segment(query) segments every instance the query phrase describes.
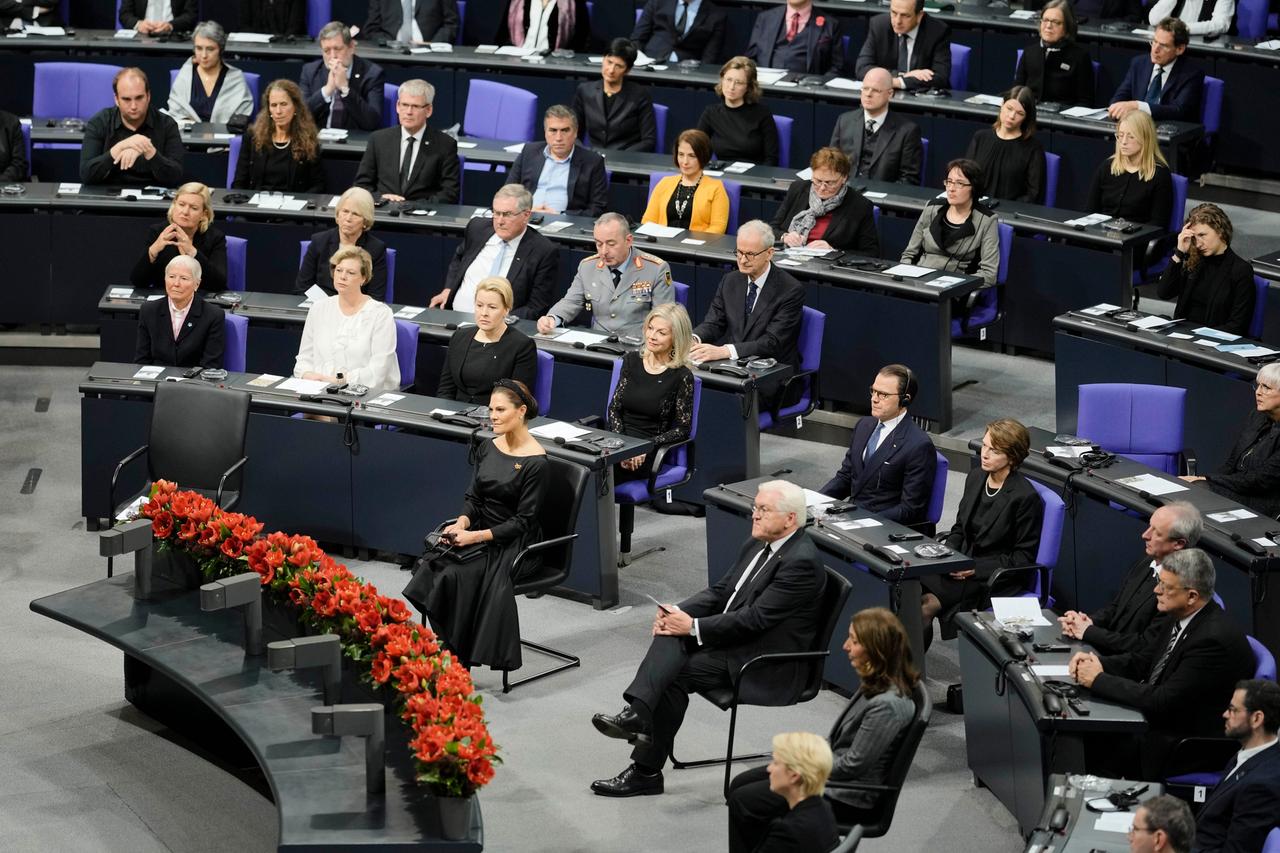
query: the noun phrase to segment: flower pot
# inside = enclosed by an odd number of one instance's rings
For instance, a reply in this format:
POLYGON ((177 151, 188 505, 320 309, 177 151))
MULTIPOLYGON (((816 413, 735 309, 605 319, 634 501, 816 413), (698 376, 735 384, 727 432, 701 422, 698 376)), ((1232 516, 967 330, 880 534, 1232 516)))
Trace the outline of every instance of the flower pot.
POLYGON ((472 820, 473 797, 444 797, 436 796, 436 800, 442 837, 447 840, 462 840, 469 837, 472 820))

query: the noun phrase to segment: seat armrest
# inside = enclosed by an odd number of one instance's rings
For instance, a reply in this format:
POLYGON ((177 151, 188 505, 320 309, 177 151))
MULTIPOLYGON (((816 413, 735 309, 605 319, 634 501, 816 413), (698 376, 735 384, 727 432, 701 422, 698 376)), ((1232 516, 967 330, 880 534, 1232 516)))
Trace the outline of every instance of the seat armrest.
POLYGON ((228 509, 222 506, 222 497, 226 482, 230 477, 247 463, 248 457, 246 456, 241 458, 228 469, 223 474, 220 479, 215 499, 216 504, 223 509, 228 509))
MULTIPOLYGON (((688 471, 692 472, 694 465, 693 457, 694 449, 691 443, 692 439, 685 440, 655 447, 653 463, 647 486, 650 496, 657 494, 656 480, 661 471, 661 467, 667 455, 676 448, 689 445, 688 471)), ((673 484, 672 488, 688 481, 688 475, 685 480, 678 484, 673 484)))
POLYGON ((567 535, 541 541, 528 546, 517 555, 508 572, 513 576, 518 576, 518 570, 523 560, 528 556, 555 548, 572 541, 578 537, 577 533, 567 535))
POLYGON ((596 427, 603 423, 603 418, 598 415, 589 415, 572 422, 581 426, 589 426, 596 427))
POLYGON ((109 486, 109 510, 110 516, 108 520, 109 524, 113 524, 116 512, 116 504, 115 495, 119 477, 125 467, 140 457, 149 450, 149 444, 145 444, 132 452, 119 462, 114 471, 109 486))
POLYGON ((774 404, 769 411, 776 425, 780 418, 779 412, 782 407, 782 401, 786 399, 788 390, 798 381, 811 377, 810 394, 810 411, 816 407, 818 398, 818 372, 814 370, 805 370, 795 372, 784 380, 780 389, 774 400, 774 404))
POLYGON ((753 667, 759 665, 789 661, 815 660, 824 658, 830 655, 829 650, 808 650, 804 651, 771 653, 756 656, 746 662, 741 668, 734 686, 734 705, 738 704, 740 699, 740 692, 749 670, 753 667))
POLYGON ((1182 449, 1181 454, 1183 474, 1187 476, 1197 476, 1198 462, 1195 452, 1192 448, 1187 447, 1182 449))
POLYGON ((1047 606, 1049 576, 1047 568, 1040 564, 1030 564, 1025 566, 1013 567, 1003 567, 995 570, 986 582, 988 591, 994 587, 998 579, 1007 574, 1026 572, 1033 572, 1039 575, 1040 583, 1040 592, 1038 599, 1042 607, 1047 606))

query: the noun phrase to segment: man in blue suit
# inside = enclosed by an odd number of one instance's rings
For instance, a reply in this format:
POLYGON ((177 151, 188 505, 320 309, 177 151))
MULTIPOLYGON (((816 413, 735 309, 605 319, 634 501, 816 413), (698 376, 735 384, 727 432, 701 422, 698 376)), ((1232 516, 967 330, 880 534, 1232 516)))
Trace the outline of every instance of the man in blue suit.
POLYGON ((1155 122, 1173 120, 1200 123, 1204 71, 1183 56, 1188 46, 1190 35, 1185 22, 1173 17, 1163 19, 1157 26, 1151 44, 1149 56, 1134 57, 1126 76, 1113 96, 1108 111, 1112 118, 1119 120, 1134 110, 1146 111, 1155 122))
POLYGON ((1238 683, 1224 717, 1226 735, 1239 741, 1241 748, 1227 768, 1223 780, 1209 795, 1198 816, 1193 851, 1205 853, 1239 853, 1262 850, 1266 838, 1272 828, 1280 824, 1280 747, 1277 743, 1277 735, 1280 730, 1280 685, 1268 680, 1250 679, 1238 683))
POLYGON ((316 37, 324 58, 304 64, 300 78, 300 88, 318 126, 356 130, 374 131, 383 126, 384 72, 379 66, 356 55, 356 42, 346 24, 336 21, 326 24, 316 37))
POLYGON ((902 524, 924 522, 932 490, 937 461, 933 445, 927 434, 911 420, 907 408, 918 391, 917 379, 909 368, 900 364, 890 364, 879 370, 871 389, 871 417, 861 419, 854 429, 850 446, 839 472, 820 490, 824 494, 842 500, 852 500, 860 507, 902 524))
POLYGON ((844 64, 843 45, 839 38, 837 20, 815 9, 812 0, 787 0, 787 5, 758 13, 745 54, 760 66, 818 75, 839 74, 844 64))

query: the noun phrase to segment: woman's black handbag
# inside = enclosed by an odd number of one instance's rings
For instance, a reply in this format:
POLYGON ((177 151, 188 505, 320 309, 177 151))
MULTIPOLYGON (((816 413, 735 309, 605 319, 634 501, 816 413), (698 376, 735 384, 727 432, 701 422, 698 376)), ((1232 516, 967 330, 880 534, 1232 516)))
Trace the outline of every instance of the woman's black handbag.
POLYGON ((442 523, 424 537, 425 550, 417 562, 415 569, 433 562, 442 561, 457 563, 465 563, 485 557, 488 542, 479 542, 464 546, 455 546, 442 536, 445 528, 454 522, 450 520, 442 523))

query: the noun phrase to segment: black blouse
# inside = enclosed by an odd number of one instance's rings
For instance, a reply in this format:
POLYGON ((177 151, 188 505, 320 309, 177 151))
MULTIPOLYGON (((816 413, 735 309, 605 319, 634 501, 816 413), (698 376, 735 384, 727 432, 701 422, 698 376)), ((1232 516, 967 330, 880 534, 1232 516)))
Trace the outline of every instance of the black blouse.
POLYGON ((608 409, 609 429, 616 433, 651 439, 658 446, 675 443, 688 438, 692 427, 693 375, 687 367, 669 368, 660 374, 651 374, 645 369, 640 351, 632 351, 623 356, 619 382, 608 409))
POLYGON ((722 101, 706 106, 696 127, 709 135, 716 158, 725 161, 746 161, 761 165, 778 165, 780 153, 777 128, 771 111, 761 103, 746 103, 736 108, 730 108, 722 101))
POLYGON ((1228 497, 1269 517, 1280 515, 1280 426, 1268 414, 1256 411, 1251 413, 1230 454, 1218 471, 1206 477, 1209 486, 1214 492, 1228 497))
POLYGON ((305 0, 240 0, 240 29, 244 31, 281 35, 306 36, 306 4, 305 0))
POLYGON ((472 482, 466 493, 462 512, 470 521, 470 530, 491 530, 493 543, 501 546, 516 541, 528 544, 539 539, 538 509, 548 472, 546 454, 518 457, 501 452, 493 441, 485 441, 477 447, 475 469, 472 482))
POLYGON ((1186 260, 1169 263, 1158 282, 1157 294, 1160 299, 1178 298, 1174 317, 1202 324, 1230 333, 1246 335, 1252 319, 1256 297, 1252 266, 1229 248, 1219 255, 1202 257, 1194 270, 1188 271, 1186 260))
POLYGON ((1091 56, 1083 46, 1073 41, 1063 40, 1052 48, 1046 48, 1038 40, 1026 48, 1015 72, 1014 85, 1028 85, 1040 101, 1050 101, 1070 105, 1090 105, 1094 104, 1095 76, 1091 56))
POLYGON ((1138 172, 1124 172, 1119 175, 1111 175, 1111 158, 1101 163, 1094 175, 1089 194, 1086 209, 1091 212, 1097 212, 1139 223, 1147 223, 1162 228, 1168 228, 1173 204, 1173 186, 1170 172, 1167 167, 1157 164, 1151 181, 1143 181, 1138 172))
POLYGON ((221 66, 213 91, 207 95, 199 73, 193 67, 191 76, 192 84, 189 103, 193 110, 203 122, 211 122, 211 115, 227 75, 227 67, 224 62, 221 66))
POLYGON ((451 339, 435 396, 478 404, 487 405, 495 382, 500 379, 514 379, 522 382, 532 391, 535 384, 537 369, 537 350, 532 339, 514 327, 508 327, 498 341, 489 344, 477 340, 478 327, 467 327, 456 331, 451 339))
POLYGON ((678 181, 676 187, 669 199, 666 212, 667 223, 668 227, 690 228, 693 200, 698 185, 686 186, 678 181), (677 208, 677 200, 683 202, 683 208, 677 208))
POLYGON ((1034 136, 1009 140, 1001 139, 993 128, 986 128, 976 132, 972 138, 965 156, 979 163, 986 178, 986 194, 994 198, 1036 203, 1043 200, 1045 165, 1043 146, 1034 136))
MULTIPOLYGON (((191 240, 196 252, 195 259, 200 263, 202 271, 200 286, 205 292, 217 292, 227 289, 227 261, 225 236, 213 225, 203 232, 197 231, 191 240)), ((150 227, 140 255, 131 274, 131 283, 136 288, 164 288, 165 267, 178 253, 177 247, 167 245, 158 253, 154 262, 149 259, 149 247, 168 226, 168 222, 156 224, 150 227)))

